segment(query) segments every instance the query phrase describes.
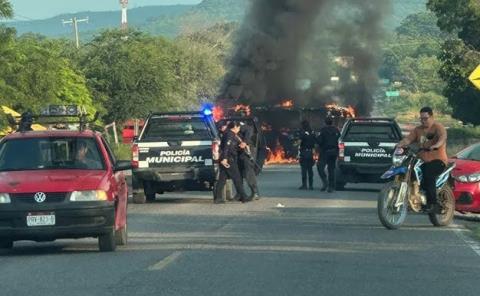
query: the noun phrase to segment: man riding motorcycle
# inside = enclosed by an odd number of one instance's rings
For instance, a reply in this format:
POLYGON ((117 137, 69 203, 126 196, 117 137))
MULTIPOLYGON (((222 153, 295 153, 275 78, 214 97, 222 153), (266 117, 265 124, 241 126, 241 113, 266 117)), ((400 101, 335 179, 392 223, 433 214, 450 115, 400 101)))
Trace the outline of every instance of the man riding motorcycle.
POLYGON ((397 144, 397 147, 405 147, 414 143, 418 144, 420 149, 419 156, 425 163, 421 166, 423 176, 423 180, 421 184, 421 188, 425 193, 427 200, 426 212, 433 212, 438 211, 439 207, 437 203, 436 180, 439 175, 444 171, 448 161, 448 158, 446 150, 447 134, 445 127, 441 124, 435 121, 433 115, 433 110, 429 107, 423 107, 420 111, 420 117, 421 125, 417 126, 409 135, 397 144))

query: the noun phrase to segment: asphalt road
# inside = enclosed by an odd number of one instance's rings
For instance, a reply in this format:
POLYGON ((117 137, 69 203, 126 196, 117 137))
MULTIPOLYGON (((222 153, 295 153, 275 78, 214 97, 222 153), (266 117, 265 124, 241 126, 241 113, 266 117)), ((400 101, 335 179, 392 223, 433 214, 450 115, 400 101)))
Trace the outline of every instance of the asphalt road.
POLYGON ((347 187, 347 191, 330 194, 318 191, 299 191, 299 168, 293 167, 269 167, 261 177, 262 200, 245 204, 233 203, 222 205, 213 205, 210 193, 188 193, 159 195, 155 203, 143 205, 130 204, 128 220, 129 244, 113 253, 98 253, 95 239, 63 240, 50 243, 18 242, 13 251, 0 253, 0 295, 266 295, 480 295, 480 245, 472 240, 460 221, 447 228, 434 228, 424 215, 410 215, 402 229, 395 231, 384 230, 376 215, 376 197, 380 185, 360 185, 347 187))

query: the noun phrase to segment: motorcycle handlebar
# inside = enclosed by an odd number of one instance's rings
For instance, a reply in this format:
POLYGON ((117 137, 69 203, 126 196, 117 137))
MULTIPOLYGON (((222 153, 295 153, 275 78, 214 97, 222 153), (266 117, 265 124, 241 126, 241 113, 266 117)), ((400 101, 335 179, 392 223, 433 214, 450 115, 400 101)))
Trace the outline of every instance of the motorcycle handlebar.
POLYGON ((430 148, 421 148, 417 151, 419 152, 423 151, 427 152, 434 151, 438 150, 438 148, 432 148, 434 149, 430 148))

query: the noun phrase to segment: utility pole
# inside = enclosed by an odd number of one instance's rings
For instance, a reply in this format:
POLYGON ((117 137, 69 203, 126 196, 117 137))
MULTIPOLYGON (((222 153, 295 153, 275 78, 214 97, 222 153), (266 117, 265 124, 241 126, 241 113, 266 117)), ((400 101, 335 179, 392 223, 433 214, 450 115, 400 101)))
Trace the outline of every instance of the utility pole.
POLYGON ((72 19, 65 21, 66 20, 62 20, 63 25, 68 24, 72 24, 73 26, 75 37, 76 45, 77 50, 80 46, 79 41, 78 22, 86 22, 88 23, 89 18, 87 17, 83 19, 78 19, 75 17, 72 18, 72 19))
POLYGON ((121 28, 124 32, 126 31, 128 27, 127 14, 128 0, 120 0, 122 14, 121 12, 121 28))

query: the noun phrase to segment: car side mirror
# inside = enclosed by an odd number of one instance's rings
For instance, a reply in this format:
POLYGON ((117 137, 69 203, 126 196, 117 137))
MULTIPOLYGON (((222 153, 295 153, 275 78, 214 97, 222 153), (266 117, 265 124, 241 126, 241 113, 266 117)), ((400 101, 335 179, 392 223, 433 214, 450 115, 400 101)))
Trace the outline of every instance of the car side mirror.
POLYGON ((131 170, 133 168, 131 162, 132 161, 125 161, 121 160, 123 161, 117 161, 116 165, 115 163, 114 171, 116 172, 120 171, 131 170))

